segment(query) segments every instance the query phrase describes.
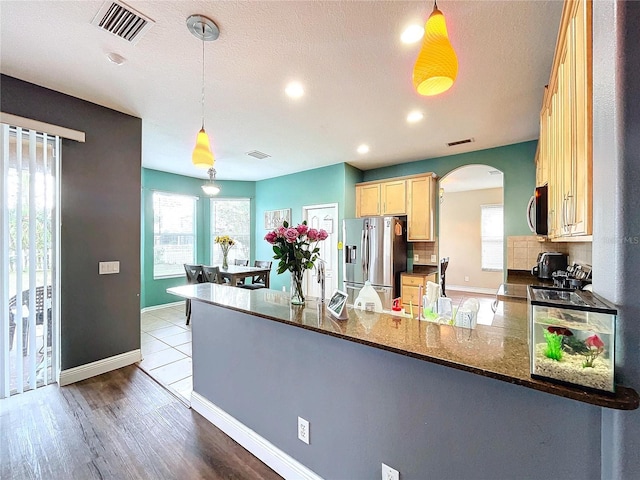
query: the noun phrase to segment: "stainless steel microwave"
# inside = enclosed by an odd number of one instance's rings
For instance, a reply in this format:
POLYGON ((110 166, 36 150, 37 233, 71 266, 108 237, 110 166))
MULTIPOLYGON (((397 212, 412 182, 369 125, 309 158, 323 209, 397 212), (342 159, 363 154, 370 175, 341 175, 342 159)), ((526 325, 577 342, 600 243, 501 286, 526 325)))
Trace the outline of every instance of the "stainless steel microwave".
POLYGON ((529 227, 534 234, 544 236, 548 235, 548 185, 544 185, 535 188, 535 191, 528 204, 527 209, 527 219, 529 227))

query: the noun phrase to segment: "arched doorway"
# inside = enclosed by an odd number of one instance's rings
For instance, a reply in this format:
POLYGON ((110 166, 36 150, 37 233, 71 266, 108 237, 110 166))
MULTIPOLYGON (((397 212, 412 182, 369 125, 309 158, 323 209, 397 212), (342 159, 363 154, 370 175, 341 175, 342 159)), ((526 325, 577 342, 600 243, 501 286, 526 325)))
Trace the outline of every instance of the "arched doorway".
POLYGON ((446 274, 447 290, 493 294, 503 281, 504 257, 504 235, 503 202, 504 196, 503 173, 495 168, 487 165, 468 165, 456 169, 441 178, 439 182, 439 258, 449 257, 449 262, 446 274))

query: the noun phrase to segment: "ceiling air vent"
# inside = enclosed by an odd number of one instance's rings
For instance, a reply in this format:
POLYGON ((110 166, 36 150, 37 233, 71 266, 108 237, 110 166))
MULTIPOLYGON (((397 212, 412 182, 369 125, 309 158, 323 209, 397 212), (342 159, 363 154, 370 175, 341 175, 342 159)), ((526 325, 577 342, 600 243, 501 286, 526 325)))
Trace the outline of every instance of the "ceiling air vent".
POLYGON ((153 25, 154 21, 138 12, 120 1, 107 0, 102 6, 91 23, 99 28, 119 37, 135 45, 140 39, 153 25))
POLYGON ((255 150, 245 153, 249 156, 251 156, 258 159, 264 159, 270 157, 271 157, 271 155, 255 150))
POLYGON ((448 143, 446 144, 450 147, 459 145, 473 142, 474 140, 473 138, 470 138, 466 139, 453 142, 448 143))

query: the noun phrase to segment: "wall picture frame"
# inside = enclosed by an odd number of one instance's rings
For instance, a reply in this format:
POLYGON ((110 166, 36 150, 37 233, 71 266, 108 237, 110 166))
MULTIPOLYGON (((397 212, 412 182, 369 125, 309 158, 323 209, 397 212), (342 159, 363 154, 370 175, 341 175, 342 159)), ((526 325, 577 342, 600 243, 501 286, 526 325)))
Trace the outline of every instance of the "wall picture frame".
POLYGON ((267 230, 272 230, 281 226, 285 221, 291 224, 291 208, 285 209, 264 211, 264 228, 267 230))

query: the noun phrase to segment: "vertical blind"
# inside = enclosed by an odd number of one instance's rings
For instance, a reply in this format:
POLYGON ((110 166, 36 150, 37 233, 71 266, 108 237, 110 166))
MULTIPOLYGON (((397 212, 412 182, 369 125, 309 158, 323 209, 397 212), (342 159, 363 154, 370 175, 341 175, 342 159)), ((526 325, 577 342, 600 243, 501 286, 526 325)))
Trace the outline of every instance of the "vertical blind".
POLYGON ((499 271, 503 269, 504 250, 503 247, 503 205, 481 205, 481 256, 482 270, 487 271, 499 271))
POLYGON ((58 356, 59 274, 56 267, 59 256, 59 161, 60 137, 0 123, 0 169, 2 173, 0 196, 2 203, 0 210, 0 250, 3 258, 0 277, 0 398, 54 382, 58 372, 58 356))

